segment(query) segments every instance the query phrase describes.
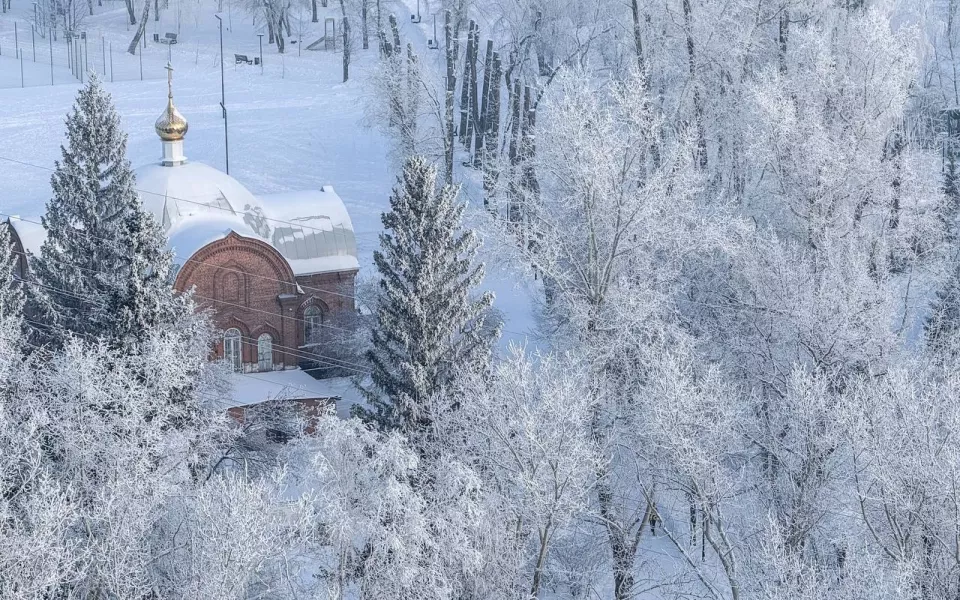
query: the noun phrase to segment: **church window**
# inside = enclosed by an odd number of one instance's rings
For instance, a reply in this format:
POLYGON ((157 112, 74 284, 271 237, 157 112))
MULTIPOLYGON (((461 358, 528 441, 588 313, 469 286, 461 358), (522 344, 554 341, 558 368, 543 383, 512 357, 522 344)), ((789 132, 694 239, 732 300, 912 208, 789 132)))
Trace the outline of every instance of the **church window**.
POLYGON ((242 370, 242 352, 241 345, 242 335, 239 329, 231 328, 224 333, 224 357, 226 361, 234 370, 238 372, 242 370))
POLYGON ((306 308, 304 312, 304 345, 318 344, 321 339, 321 331, 323 323, 323 314, 321 309, 317 306, 313 305, 306 308))
POLYGON ((239 303, 241 294, 240 293, 241 288, 239 275, 237 273, 229 272, 225 274, 222 280, 222 299, 226 302, 237 304, 239 303))
POLYGON ((257 345, 258 353, 258 367, 259 371, 269 371, 273 369, 273 356, 272 337, 269 333, 264 333, 259 336, 257 345))

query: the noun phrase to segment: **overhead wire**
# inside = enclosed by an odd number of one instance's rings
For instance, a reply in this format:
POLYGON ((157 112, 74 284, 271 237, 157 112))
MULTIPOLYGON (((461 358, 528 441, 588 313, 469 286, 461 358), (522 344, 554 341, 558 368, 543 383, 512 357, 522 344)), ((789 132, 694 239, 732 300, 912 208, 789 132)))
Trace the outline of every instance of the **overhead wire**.
MULTIPOLYGON (((133 187, 132 189, 138 193, 170 199, 180 202, 184 202, 208 209, 220 210, 235 215, 238 213, 231 208, 226 208, 196 201, 139 188, 133 187)), ((285 220, 268 217, 264 215, 257 215, 263 220, 303 229, 307 229, 322 233, 329 233, 328 231, 320 228, 285 220)), ((43 166, 12 158, 0 155, 0 160, 8 161, 12 163, 53 172, 57 172, 56 168, 43 166)), ((368 232, 359 232, 353 231, 354 235, 377 235, 381 232, 376 231, 368 232)))
MULTIPOLYGON (((295 281, 293 282, 276 279, 260 274, 252 273, 215 264, 190 257, 185 257, 174 254, 173 256, 185 264, 189 262, 217 269, 253 277, 285 285, 297 285, 302 289, 329 294, 335 296, 357 300, 357 296, 334 291, 326 288, 320 288, 306 285, 295 281)), ((0 212, 0 217, 5 217, 9 219, 14 219, 28 223, 43 226, 42 222, 7 213, 0 212)), ((88 239, 102 241, 110 241, 105 238, 93 235, 86 232, 77 232, 88 239)))
MULTIPOLYGON (((364 375, 369 374, 369 370, 363 365, 342 359, 327 356, 314 352, 304 352, 286 345, 272 343, 272 346, 280 349, 275 351, 281 354, 308 361, 321 363, 326 362, 324 369, 331 368, 338 368, 364 375)), ((95 302, 71 291, 34 281, 33 284, 48 290, 57 292, 87 303, 104 308, 108 307, 102 303, 95 302)), ((248 341, 248 345, 255 345, 256 340, 248 336, 240 336, 248 341)), ((92 272, 103 273, 103 271, 84 269, 92 272)), ((81 333, 80 335, 90 335, 81 333)))
MULTIPOLYGON (((272 381, 256 374, 235 372, 235 375, 265 382, 274 386, 281 386, 281 392, 289 390, 294 393, 301 393, 303 390, 287 383, 272 381)), ((34 329, 42 328, 48 330, 54 329, 50 324, 44 323, 23 317, 23 321, 27 323, 34 329)), ((220 397, 213 397, 208 394, 201 394, 201 398, 207 402, 218 403, 222 401, 220 397)), ((95 342, 101 340, 93 335, 80 332, 73 332, 74 334, 95 342)), ((25 340, 21 340, 22 343, 36 350, 42 351, 46 348, 25 340)), ((302 369, 303 373, 320 368, 312 368, 310 369, 302 369)), ((269 399, 272 400, 279 399, 279 395, 269 399)), ((79 393, 78 389, 73 391, 79 393)), ((322 368, 330 368, 328 367, 319 367, 322 368)))
MULTIPOLYGON (((201 264, 218 269, 239 273, 283 284, 291 284, 281 280, 270 278, 263 275, 250 273, 212 264, 189 257, 176 256, 179 260, 201 264)), ((232 215, 238 214, 234 210, 201 202, 164 194, 164 198, 180 201, 206 208, 228 212, 232 215)), ((323 233, 327 233, 326 230, 299 223, 268 217, 260 215, 263 220, 323 233)), ((12 163, 48 171, 55 173, 56 169, 0 155, 0 160, 4 160, 12 163)), ((355 295, 345 294, 322 288, 309 287, 297 282, 292 282, 304 289, 357 300, 355 295)), ((5 216, 9 218, 15 218, 42 226, 42 223, 21 217, 0 212, 0 216, 5 216)), ((134 187, 137 192, 153 196, 162 196, 159 193, 134 187)), ((381 231, 361 232, 354 231, 354 236, 367 235, 380 235, 381 231)), ((517 335, 524 335, 517 332, 507 332, 517 335)))
MULTIPOLYGON (((254 277, 260 279, 283 285, 297 285, 301 289, 351 299, 356 302, 358 296, 307 285, 296 281, 291 282, 269 277, 258 273, 251 273, 218 265, 188 257, 174 255, 176 259, 202 265, 216 269, 254 277)), ((290 319, 305 324, 306 320, 295 317, 288 317, 275 313, 194 293, 194 296, 200 299, 228 306, 290 319)), ((163 195, 166 198, 223 211, 236 215, 235 211, 225 208, 174 196, 163 195)), ((308 229, 320 232, 327 231, 311 226, 267 217, 263 217, 265 220, 303 229, 308 229)), ((0 160, 5 160, 13 163, 49 171, 56 171, 56 169, 2 156, 0 160)), ((1 216, 43 226, 42 222, 37 221, 11 214, 0 212, 1 216)), ((352 330, 325 323, 318 323, 312 322, 311 325, 347 332, 352 330)), ((89 239, 108 241, 103 238, 93 235, 87 232, 80 233, 89 239)), ((157 196, 161 194, 138 188, 133 188, 136 192, 157 196)), ((74 264, 75 268, 85 268, 74 264)), ((364 232, 373 234, 381 232, 364 232)))

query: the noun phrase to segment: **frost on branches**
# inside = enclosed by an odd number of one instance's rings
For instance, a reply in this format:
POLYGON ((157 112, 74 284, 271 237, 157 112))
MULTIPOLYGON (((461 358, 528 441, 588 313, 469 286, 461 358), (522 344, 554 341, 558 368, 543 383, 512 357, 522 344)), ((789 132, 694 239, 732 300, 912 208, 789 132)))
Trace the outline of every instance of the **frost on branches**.
POLYGON ((88 84, 80 91, 67 121, 67 141, 50 182, 54 192, 42 221, 48 233, 39 257, 32 259, 31 269, 35 276, 33 295, 39 317, 46 325, 38 327, 38 339, 63 344, 68 334, 107 339, 110 344, 127 352, 137 352, 150 328, 183 324, 191 311, 189 298, 176 296, 171 285, 172 258, 159 224, 143 208, 135 187, 134 173, 126 156, 126 134, 120 129, 120 119, 96 75, 92 75, 88 84))
POLYGON ((483 278, 483 265, 472 265, 478 244, 475 234, 460 228, 465 205, 458 200, 458 187, 446 185, 437 190, 435 168, 421 158, 408 159, 390 200, 391 210, 382 217, 385 233, 380 235, 381 250, 374 253, 374 261, 381 279, 377 322, 373 330, 373 348, 366 354, 372 366, 373 387, 365 391, 372 409, 361 409, 362 417, 375 421, 383 429, 398 429, 410 435, 425 434, 430 427, 429 405, 438 393, 451 384, 458 372, 482 369, 489 358, 491 340, 497 336, 496 328, 488 322, 494 295, 488 292, 475 299, 471 297, 483 278))

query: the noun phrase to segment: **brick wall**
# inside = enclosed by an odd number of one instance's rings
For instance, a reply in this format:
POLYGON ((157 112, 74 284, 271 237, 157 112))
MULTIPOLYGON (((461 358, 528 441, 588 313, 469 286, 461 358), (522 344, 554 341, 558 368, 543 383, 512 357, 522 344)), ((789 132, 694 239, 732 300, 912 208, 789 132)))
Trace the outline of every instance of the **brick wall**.
MULTIPOLYGON (((262 333, 269 333, 274 341, 273 362, 275 369, 296 367, 305 358, 300 348, 304 343, 304 311, 311 305, 318 305, 324 313, 324 322, 332 321, 338 311, 354 311, 353 293, 356 271, 326 273, 295 277, 286 260, 271 246, 261 241, 243 237, 232 232, 226 237, 205 246, 183 265, 176 278, 175 288, 182 291, 194 288, 198 306, 212 310, 214 323, 219 330, 238 328, 243 336, 242 359, 246 370, 257 370, 257 340, 262 333), (302 286, 300 292, 295 282, 302 286)), ((215 358, 222 358, 224 350, 222 337, 215 346, 215 358)))

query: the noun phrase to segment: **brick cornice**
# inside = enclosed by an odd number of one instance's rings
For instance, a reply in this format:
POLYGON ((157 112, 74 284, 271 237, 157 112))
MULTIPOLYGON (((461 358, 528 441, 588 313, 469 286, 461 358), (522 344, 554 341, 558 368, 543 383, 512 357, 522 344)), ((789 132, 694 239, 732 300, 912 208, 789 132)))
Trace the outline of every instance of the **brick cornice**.
MULTIPOLYGON (((281 293, 296 293, 295 283, 296 279, 289 265, 276 249, 265 242, 251 238, 241 236, 232 230, 223 238, 210 243, 204 246, 190 257, 179 271, 174 284, 175 289, 182 291, 191 280, 197 269, 208 266, 214 269, 224 268, 216 264, 221 255, 239 251, 251 253, 265 260, 271 267, 274 272, 271 277, 283 283, 281 293)), ((236 262, 232 257, 227 262, 236 262)))

